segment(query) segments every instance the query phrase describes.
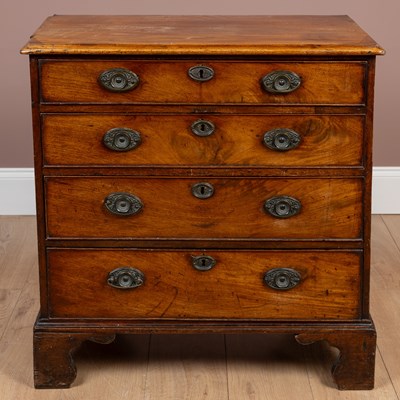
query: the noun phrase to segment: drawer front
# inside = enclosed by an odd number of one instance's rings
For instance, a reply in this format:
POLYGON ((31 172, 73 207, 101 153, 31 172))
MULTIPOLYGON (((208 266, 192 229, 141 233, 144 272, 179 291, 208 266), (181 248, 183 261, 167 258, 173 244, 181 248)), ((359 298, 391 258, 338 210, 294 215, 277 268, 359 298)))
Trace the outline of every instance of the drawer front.
POLYGON ((347 319, 358 318, 360 314, 360 278, 361 252, 328 251, 324 252, 310 251, 219 251, 211 250, 204 253, 187 250, 183 251, 81 250, 48 250, 48 280, 50 317, 58 318, 153 318, 294 319, 307 320, 322 319, 347 319), (205 254, 216 262, 211 269, 203 271, 193 268, 194 259, 205 254), (118 282, 125 286, 130 278, 122 268, 133 268, 142 274, 140 281, 133 279, 134 287, 129 289, 118 287, 118 282), (289 287, 289 289, 277 289, 275 283, 280 287, 289 287), (287 268, 293 276, 288 275, 287 268), (268 279, 264 276, 268 271, 268 279), (114 279, 119 272, 118 279, 114 279))
POLYGON ((124 178, 114 177, 70 178, 55 177, 46 179, 47 225, 47 237, 118 238, 247 238, 331 239, 353 239, 361 237, 362 179, 288 179, 278 178, 272 179, 227 178, 202 180, 205 178, 124 178))
POLYGON ((199 166, 271 166, 275 167, 294 166, 356 166, 362 164, 362 151, 364 116, 328 115, 302 115, 298 116, 284 115, 127 115, 72 114, 67 116, 59 114, 47 114, 42 117, 43 131, 44 165, 88 165, 199 166))
MULTIPOLYGON (((337 104, 339 99, 341 104, 365 104, 364 82, 366 67, 366 62, 266 62, 180 61, 67 61, 43 60, 41 64, 41 101, 46 102, 89 103, 250 103, 273 104, 337 104), (103 87, 99 82, 99 77, 103 72, 113 70, 117 76, 120 69, 128 70, 138 78, 137 84, 131 90, 120 92, 114 91, 119 87, 117 83, 112 90, 103 87), (262 87, 262 81, 264 77, 277 71, 290 72, 289 78, 282 79, 275 83, 273 75, 269 76, 277 88, 281 82, 285 91, 288 83, 289 91, 294 88, 288 82, 293 82, 292 76, 296 75, 295 82, 301 82, 296 89, 288 93, 269 92, 262 87), (189 76, 189 70, 198 65, 202 65, 213 69, 213 77, 206 81, 196 81, 189 76)), ((134 82, 128 78, 125 82, 134 82)))

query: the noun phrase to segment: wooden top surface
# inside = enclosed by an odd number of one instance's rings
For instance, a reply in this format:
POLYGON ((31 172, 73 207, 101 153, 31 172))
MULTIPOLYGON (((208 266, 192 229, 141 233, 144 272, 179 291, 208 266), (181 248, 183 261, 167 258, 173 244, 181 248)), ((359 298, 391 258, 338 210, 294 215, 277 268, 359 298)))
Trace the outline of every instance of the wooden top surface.
POLYGON ((111 16, 101 15, 95 16, 57 15, 48 18, 35 33, 30 40, 20 51, 24 54, 103 54, 149 55, 153 54, 168 55, 286 55, 371 55, 384 54, 384 50, 371 38, 348 16, 139 16, 111 16))

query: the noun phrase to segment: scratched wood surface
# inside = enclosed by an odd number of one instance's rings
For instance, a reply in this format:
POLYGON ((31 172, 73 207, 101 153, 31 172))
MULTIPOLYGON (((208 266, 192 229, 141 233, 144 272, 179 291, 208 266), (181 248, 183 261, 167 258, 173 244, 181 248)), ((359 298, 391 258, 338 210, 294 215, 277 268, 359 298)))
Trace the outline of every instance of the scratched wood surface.
POLYGON ((198 251, 184 250, 180 251, 100 250, 68 250, 48 250, 48 264, 50 312, 52 318, 215 318, 256 318, 311 320, 322 319, 348 319, 360 317, 360 282, 361 252, 295 251, 222 251, 210 250, 205 253, 217 262, 210 271, 199 271, 192 267, 192 257, 204 254, 198 251), (289 265, 301 275, 300 284, 288 291, 278 291, 267 286, 263 280, 264 273, 275 268, 284 268, 289 265), (138 268, 144 275, 144 284, 133 290, 115 289, 107 284, 108 273, 122 266, 138 268), (297 307, 305 303, 308 307, 297 307))
POLYGON ((399 400, 400 384, 398 333, 400 326, 400 283, 397 272, 400 255, 400 218, 396 216, 374 216, 372 222, 372 265, 371 306, 378 333, 378 347, 376 369, 376 388, 372 391, 338 391, 333 385, 329 367, 338 353, 322 343, 304 347, 296 344, 292 336, 282 335, 267 337, 260 335, 165 335, 148 337, 148 335, 120 336, 111 345, 84 344, 76 357, 79 374, 71 390, 33 390, 32 361, 32 326, 38 310, 38 285, 35 236, 35 223, 33 217, 0 217, 0 283, 3 294, 0 298, 0 390, 5 399, 43 400, 108 399, 159 400, 183 398, 200 399, 212 398, 236 400, 281 399, 302 398, 306 400, 335 399, 358 400, 399 400), (10 278, 10 272, 17 271, 18 279, 10 278))
POLYGON ((335 104, 339 101, 341 105, 365 103, 364 80, 367 66, 365 62, 350 61, 332 62, 257 62, 201 60, 195 58, 189 61, 176 60, 148 61, 123 60, 119 61, 111 60, 41 60, 40 65, 41 87, 41 102, 48 102, 116 104, 132 103, 167 103, 242 104, 335 104), (102 87, 98 81, 100 74, 114 68, 125 68, 139 76, 139 84, 132 90, 121 93, 113 92, 102 87), (269 73, 282 70, 293 72, 301 78, 301 83, 297 90, 283 95, 266 92, 260 84, 261 79, 269 73), (199 82, 189 78, 188 69, 200 64, 212 68, 215 76, 206 82, 199 82))
POLYGON ((119 114, 113 115, 85 114, 46 114, 42 116, 43 130, 44 165, 53 166, 86 165, 147 166, 213 166, 278 167, 353 166, 362 165, 363 148, 362 144, 364 117, 360 115, 273 115, 267 118, 263 115, 209 115, 205 114, 163 115, 133 115, 119 114), (117 151, 107 148, 103 142, 104 134, 114 128, 127 128, 139 132, 141 139, 140 145, 129 151, 117 151), (267 147, 263 141, 265 133, 278 128, 294 130, 300 137, 300 143, 296 148, 286 151, 278 151, 267 147), (194 134, 191 127, 198 120, 211 122, 215 128, 213 133, 206 137, 194 134))
POLYGON ((257 54, 270 55, 279 54, 314 55, 383 54, 384 50, 347 16, 174 16, 95 16, 91 15, 79 16, 55 15, 47 19, 20 52, 27 54, 64 54, 69 51, 75 54, 180 54, 257 54))
POLYGON ((50 178, 46 179, 47 233, 48 237, 114 238, 211 238, 250 238, 331 239, 355 239, 361 237, 362 187, 362 179, 289 179, 279 178, 255 179, 235 178, 207 179, 206 182, 214 186, 214 193, 212 197, 205 199, 196 198, 192 193, 192 186, 205 180, 178 178, 165 179, 157 178, 100 178, 96 177, 72 178, 50 178), (137 196, 144 206, 137 214, 128 216, 115 215, 106 210, 104 204, 105 198, 115 192, 122 192, 137 196), (298 214, 288 218, 277 218, 266 212, 263 207, 264 201, 277 196, 289 196, 301 202, 301 209, 298 214))

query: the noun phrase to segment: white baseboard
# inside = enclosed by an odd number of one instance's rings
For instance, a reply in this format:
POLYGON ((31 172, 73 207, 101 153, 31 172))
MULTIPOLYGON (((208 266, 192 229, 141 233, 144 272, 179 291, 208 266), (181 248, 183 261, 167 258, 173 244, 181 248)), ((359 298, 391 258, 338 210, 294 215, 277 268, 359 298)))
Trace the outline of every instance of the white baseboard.
POLYGON ((35 197, 34 174, 33 168, 0 168, 0 215, 32 215, 36 214, 35 203, 35 197))
MULTIPOLYGON (((34 173, 32 168, 0 168, 0 215, 35 215, 34 177, 34 173)), ((374 167, 373 172, 372 211, 375 214, 400 214, 400 167, 374 167)))
POLYGON ((372 208, 372 214, 400 214, 400 167, 373 167, 372 208))

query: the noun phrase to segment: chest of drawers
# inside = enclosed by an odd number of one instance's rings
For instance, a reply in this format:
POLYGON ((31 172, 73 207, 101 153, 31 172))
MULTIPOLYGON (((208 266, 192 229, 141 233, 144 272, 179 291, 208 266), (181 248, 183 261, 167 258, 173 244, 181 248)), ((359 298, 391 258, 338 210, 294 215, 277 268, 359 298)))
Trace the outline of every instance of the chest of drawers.
POLYGON ((21 51, 30 55, 35 157, 41 302, 40 312, 34 328, 35 387, 69 387, 77 374, 70 354, 86 339, 108 344, 116 334, 143 333, 237 333, 241 332, 292 333, 302 345, 325 339, 342 353, 332 374, 340 389, 369 389, 373 387, 376 334, 369 312, 369 262, 372 119, 375 56, 384 51, 348 17, 313 16, 267 17, 54 16, 47 19, 21 51))

